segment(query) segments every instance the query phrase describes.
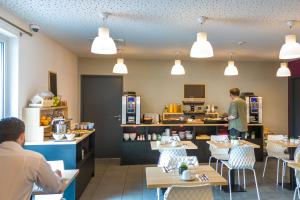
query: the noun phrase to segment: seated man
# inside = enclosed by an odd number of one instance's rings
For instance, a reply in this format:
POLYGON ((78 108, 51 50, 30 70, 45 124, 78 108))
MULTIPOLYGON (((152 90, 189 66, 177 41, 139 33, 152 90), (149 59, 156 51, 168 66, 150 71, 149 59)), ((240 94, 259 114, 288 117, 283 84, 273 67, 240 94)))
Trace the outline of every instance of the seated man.
POLYGON ((25 142, 25 127, 24 122, 16 118, 5 118, 0 121, 0 200, 27 200, 31 198, 32 191, 34 183, 43 188, 44 191, 48 193, 59 193, 63 186, 63 184, 60 178, 61 174, 58 170, 55 174, 44 158, 40 153, 22 149, 25 142))

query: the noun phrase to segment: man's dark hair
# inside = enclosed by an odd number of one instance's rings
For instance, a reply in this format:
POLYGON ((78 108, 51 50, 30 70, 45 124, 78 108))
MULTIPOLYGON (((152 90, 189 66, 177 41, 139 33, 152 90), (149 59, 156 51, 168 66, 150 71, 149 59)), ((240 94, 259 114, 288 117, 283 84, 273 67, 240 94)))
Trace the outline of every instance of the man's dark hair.
POLYGON ((7 118, 3 118, 0 122, 0 143, 7 141, 16 141, 19 137, 21 134, 25 132, 25 125, 23 121, 17 118, 11 117, 7 118))
POLYGON ((231 89, 230 90, 230 94, 234 96, 240 96, 240 89, 238 88, 233 88, 231 89))

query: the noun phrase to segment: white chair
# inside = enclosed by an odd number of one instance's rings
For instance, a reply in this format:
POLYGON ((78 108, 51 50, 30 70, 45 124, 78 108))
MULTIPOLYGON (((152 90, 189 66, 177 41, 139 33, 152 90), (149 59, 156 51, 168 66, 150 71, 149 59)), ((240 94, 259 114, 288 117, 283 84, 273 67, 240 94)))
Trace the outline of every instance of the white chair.
POLYGON ((221 176, 223 173, 223 164, 227 166, 229 170, 228 171, 228 185, 230 193, 230 200, 232 200, 231 187, 231 173, 230 175, 231 170, 243 170, 244 183, 244 187, 246 188, 245 171, 247 169, 252 171, 253 172, 256 188, 258 200, 260 200, 260 197, 257 182, 255 170, 254 168, 255 160, 254 148, 250 146, 246 145, 242 145, 244 146, 236 146, 232 148, 229 154, 229 160, 227 161, 220 161, 222 162, 221 169, 221 176))
MULTIPOLYGON (((176 157, 187 156, 187 153, 185 148, 161 148, 163 149, 159 149, 160 153, 160 155, 158 163, 158 167, 167 167, 169 164, 172 157, 176 157)), ((157 199, 159 200, 160 198, 160 188, 157 188, 157 199)))
POLYGON ((173 186, 168 188, 164 195, 164 200, 208 200, 212 200, 214 199, 212 191, 212 187, 208 185, 198 185, 196 186, 173 186))
POLYGON ((182 148, 166 148, 158 150, 160 151, 160 155, 158 163, 158 167, 168 166, 168 165, 170 161, 171 157, 183 156, 187 156, 187 154, 186 149, 182 148))
MULTIPOLYGON (((298 199, 300 199, 300 171, 296 170, 295 171, 296 183, 297 185, 295 189, 294 194, 293 200, 297 199, 296 198, 296 193, 298 193, 298 199)), ((294 157, 294 161, 297 163, 300 163, 300 147, 299 145, 295 151, 294 157)))
MULTIPOLYGON (((294 163, 295 161, 295 159, 294 160, 286 159, 282 159, 282 175, 281 179, 282 183, 282 189, 283 187, 284 181, 284 177, 286 173, 287 162, 288 163, 294 163)), ((298 146, 295 151, 294 156, 295 157, 295 156, 300 150, 299 146, 298 146)))
MULTIPOLYGON (((229 156, 228 151, 229 153, 229 148, 221 148, 223 149, 218 148, 214 148, 214 147, 210 145, 209 149, 211 153, 211 156, 209 158, 209 165, 211 165, 211 160, 212 158, 216 159, 216 170, 218 173, 218 165, 219 161, 226 160, 228 160, 229 156)), ((228 141, 228 135, 211 135, 211 141, 219 142, 223 142, 228 141)))
POLYGON ((285 153, 286 148, 279 144, 274 143, 271 141, 279 141, 284 139, 284 136, 282 135, 268 135, 266 150, 267 150, 267 155, 264 166, 263 175, 262 177, 264 177, 267 164, 269 158, 273 158, 277 159, 277 166, 276 181, 276 185, 278 185, 279 173, 280 160, 286 159, 287 160, 289 159, 289 155, 285 153))
POLYGON ((199 164, 198 160, 196 156, 173 156, 172 158, 171 156, 169 162, 167 166, 171 168, 177 167, 181 164, 179 163, 184 163, 189 166, 198 166, 199 164))

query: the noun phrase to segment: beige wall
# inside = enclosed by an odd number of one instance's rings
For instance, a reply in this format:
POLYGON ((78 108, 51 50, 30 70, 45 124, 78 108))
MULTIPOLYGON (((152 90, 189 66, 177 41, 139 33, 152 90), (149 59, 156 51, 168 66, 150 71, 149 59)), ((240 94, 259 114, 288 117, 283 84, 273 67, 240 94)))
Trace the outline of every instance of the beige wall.
MULTIPOLYGON (((162 60, 124 60, 128 68, 129 74, 124 76, 124 91, 136 91, 142 98, 142 112, 154 112, 161 113, 165 104, 173 102, 181 102, 183 95, 183 85, 188 83, 199 84, 206 84, 206 100, 207 104, 213 104, 219 106, 219 112, 226 112, 230 101, 228 91, 231 87, 238 87, 243 91, 253 91, 255 94, 263 97, 263 118, 265 126, 276 132, 282 132, 287 133, 288 125, 288 88, 287 79, 283 78, 276 78, 275 73, 277 69, 278 63, 262 62, 236 62, 240 75, 237 77, 225 77, 223 74, 227 62, 215 61, 181 61, 186 71, 186 76, 171 76, 170 71, 174 61, 162 60)), ((112 68, 116 61, 115 59, 79 58, 79 74, 86 74, 111 75, 112 68)))
MULTIPOLYGON (((16 34, 19 47, 18 55, 16 55, 14 59, 18 59, 19 77, 15 76, 18 80, 18 106, 19 116, 22 117, 22 110, 27 104, 29 99, 35 94, 39 92, 48 90, 48 71, 57 72, 58 94, 62 95, 64 99, 68 100, 69 108, 69 116, 73 117, 75 120, 79 120, 79 106, 78 101, 79 97, 78 90, 78 69, 77 56, 57 42, 53 40, 41 32, 35 34, 31 37, 25 34, 21 37, 18 36, 19 31, 4 23, 0 23, 0 28, 7 30, 16 34)), ((28 24, 4 10, 0 8, 1 16, 9 20, 26 29, 28 29, 28 24)))

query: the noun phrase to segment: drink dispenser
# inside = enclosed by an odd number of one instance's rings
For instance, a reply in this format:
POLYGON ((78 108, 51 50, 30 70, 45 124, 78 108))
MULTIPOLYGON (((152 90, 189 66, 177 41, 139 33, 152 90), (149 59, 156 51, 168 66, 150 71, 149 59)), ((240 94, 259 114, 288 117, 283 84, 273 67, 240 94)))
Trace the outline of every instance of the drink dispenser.
POLYGON ((126 95, 122 96, 122 124, 140 124, 140 119, 141 113, 140 115, 141 104, 140 106, 141 101, 140 96, 138 96, 130 94, 131 95, 126 95))

